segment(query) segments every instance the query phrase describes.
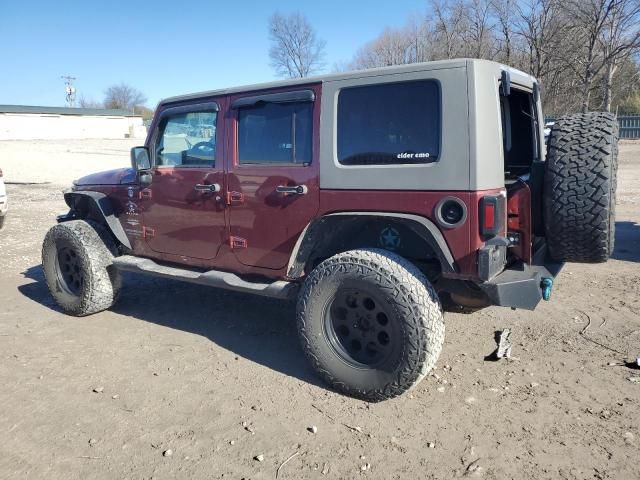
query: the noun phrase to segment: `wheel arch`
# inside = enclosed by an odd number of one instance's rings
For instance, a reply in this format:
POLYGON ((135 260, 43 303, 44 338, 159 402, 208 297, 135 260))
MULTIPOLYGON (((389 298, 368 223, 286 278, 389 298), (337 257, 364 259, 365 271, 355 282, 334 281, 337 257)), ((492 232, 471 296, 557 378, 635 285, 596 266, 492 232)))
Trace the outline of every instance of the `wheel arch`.
POLYGON ((436 260, 442 272, 454 273, 458 270, 452 254, 440 229, 430 220, 419 215, 391 212, 375 212, 345 211, 325 215, 315 219, 307 225, 299 237, 291 255, 287 269, 287 277, 294 279, 301 278, 315 259, 328 257, 350 249, 368 247, 380 248, 379 237, 383 228, 399 229, 402 234, 409 235, 408 240, 404 245, 400 243, 400 248, 388 250, 411 259, 417 249, 424 248, 424 254, 436 260))
POLYGON ((100 192, 90 191, 78 191, 74 192, 65 192, 64 199, 70 210, 69 214, 65 217, 59 218, 59 221, 78 219, 91 219, 104 225, 111 233, 119 243, 128 249, 131 249, 131 244, 120 222, 117 217, 111 201, 106 194, 100 192))

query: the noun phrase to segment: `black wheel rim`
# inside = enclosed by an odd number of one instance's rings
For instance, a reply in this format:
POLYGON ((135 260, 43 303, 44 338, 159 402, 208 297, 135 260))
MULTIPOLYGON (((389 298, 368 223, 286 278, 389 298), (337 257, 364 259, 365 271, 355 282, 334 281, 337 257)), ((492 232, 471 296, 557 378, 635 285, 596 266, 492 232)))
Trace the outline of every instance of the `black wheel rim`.
POLYGON ((74 249, 66 245, 57 247, 56 272, 58 283, 65 292, 71 295, 79 296, 82 290, 84 283, 84 278, 81 260, 74 249))
POLYGON ((337 354, 346 362, 352 366, 359 368, 378 368, 388 363, 391 358, 397 353, 397 348, 401 340, 399 330, 388 305, 380 300, 379 296, 366 290, 358 288, 344 288, 339 290, 327 304, 325 308, 324 319, 324 330, 327 340, 337 354))

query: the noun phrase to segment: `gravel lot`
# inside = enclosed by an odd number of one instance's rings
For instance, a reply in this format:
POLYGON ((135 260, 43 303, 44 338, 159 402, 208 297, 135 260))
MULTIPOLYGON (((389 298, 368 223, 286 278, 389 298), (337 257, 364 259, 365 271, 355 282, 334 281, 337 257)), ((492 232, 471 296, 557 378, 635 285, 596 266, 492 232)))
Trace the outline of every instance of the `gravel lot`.
POLYGON ((58 140, 0 141, 0 164, 7 182, 32 183, 44 183, 56 185, 67 188, 74 179, 92 173, 130 165, 130 148, 144 144, 144 139, 115 139, 113 140, 58 140))
POLYGON ((293 304, 145 277, 127 275, 122 299, 112 310, 85 318, 65 317, 52 302, 43 280, 39 257, 42 237, 65 206, 60 191, 81 174, 128 164, 128 150, 140 140, 0 142, 0 164, 9 182, 52 182, 45 185, 9 185, 10 209, 5 228, 0 233, 0 391, 0 478, 123 478, 274 479, 281 463, 294 455, 279 471, 279 479, 324 478, 444 479, 462 477, 497 479, 640 479, 640 370, 608 364, 629 361, 640 352, 640 143, 621 143, 615 259, 600 265, 567 265, 558 279, 553 298, 533 312, 491 308, 473 315, 447 314, 447 341, 436 370, 409 395, 379 404, 369 404, 333 393, 315 379, 297 344, 293 304), (512 361, 488 362, 483 359, 494 349, 493 331, 510 326, 515 340, 512 361))

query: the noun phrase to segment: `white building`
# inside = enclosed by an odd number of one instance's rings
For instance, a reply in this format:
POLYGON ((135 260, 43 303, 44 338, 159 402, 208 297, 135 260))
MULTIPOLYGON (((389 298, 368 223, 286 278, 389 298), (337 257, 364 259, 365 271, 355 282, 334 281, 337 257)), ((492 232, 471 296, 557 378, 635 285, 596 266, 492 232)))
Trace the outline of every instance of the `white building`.
POLYGON ((146 132, 141 116, 124 110, 83 108, 51 107, 12 105, 0 105, 0 140, 41 139, 72 139, 95 138, 111 139, 128 138, 145 138, 146 132))

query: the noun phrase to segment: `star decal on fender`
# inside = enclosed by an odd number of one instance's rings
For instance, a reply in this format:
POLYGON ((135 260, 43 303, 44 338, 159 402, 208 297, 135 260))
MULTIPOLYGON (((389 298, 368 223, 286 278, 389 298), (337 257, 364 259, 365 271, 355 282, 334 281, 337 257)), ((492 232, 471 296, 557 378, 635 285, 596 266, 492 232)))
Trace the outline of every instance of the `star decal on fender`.
POLYGON ((391 227, 385 227, 381 232, 379 236, 379 245, 383 248, 390 250, 395 250, 399 248, 401 242, 401 238, 399 232, 395 228, 391 227))

